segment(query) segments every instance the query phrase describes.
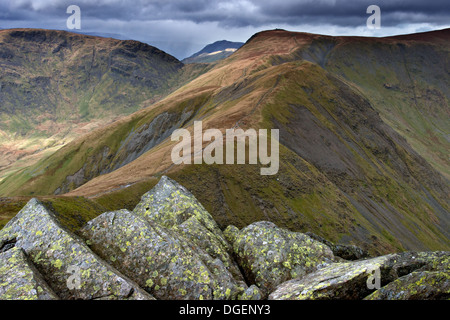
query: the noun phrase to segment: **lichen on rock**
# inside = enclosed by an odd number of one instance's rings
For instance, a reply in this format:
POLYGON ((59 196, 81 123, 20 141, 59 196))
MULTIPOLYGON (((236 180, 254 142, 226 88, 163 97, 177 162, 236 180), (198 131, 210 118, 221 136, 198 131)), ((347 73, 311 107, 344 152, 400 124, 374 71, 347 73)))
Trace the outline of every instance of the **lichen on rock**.
POLYGON ((243 281, 243 277, 239 270, 237 265, 231 257, 232 253, 232 247, 226 240, 222 232, 211 215, 186 188, 164 175, 154 188, 142 196, 141 201, 132 212, 148 221, 165 227, 174 229, 178 234, 183 234, 185 238, 210 255, 213 259, 218 258, 222 261, 223 265, 228 269, 237 281, 243 281))
POLYGON ((133 212, 126 210, 107 212, 88 222, 75 235, 58 222, 54 212, 36 199, 32 199, 0 232, 0 299, 155 299, 214 299, 233 300, 290 299, 294 300, 317 299, 450 299, 450 252, 403 252, 362 260, 366 253, 358 246, 334 244, 318 236, 285 230, 268 221, 256 222, 240 230, 234 226, 228 226, 223 233, 210 215, 189 191, 171 179, 163 176, 159 183, 145 195, 133 212), (69 281, 73 277, 79 280, 75 283, 69 281))
MULTIPOLYGON (((404 253, 392 254, 371 259, 352 262, 342 262, 332 264, 304 277, 285 282, 279 286, 270 294, 269 299, 280 300, 308 300, 331 299, 359 300, 364 298, 371 299, 401 297, 405 299, 414 297, 426 299, 428 294, 437 296, 441 294, 448 294, 448 280, 441 275, 449 273, 449 252, 404 252, 404 253), (439 283, 440 288, 434 288, 434 291, 429 288, 421 288, 414 281, 421 276, 425 278, 425 287, 438 278, 445 280, 439 283), (380 290, 373 286, 375 277, 379 277, 380 290), (421 289, 422 293, 418 294, 421 289)), ((437 285, 438 281, 433 283, 437 285)))
POLYGON ((108 212, 87 223, 80 232, 93 250, 119 270, 134 280, 143 288, 159 299, 177 300, 184 299, 231 299, 244 290, 246 286, 241 288, 223 264, 220 259, 215 259, 205 252, 181 232, 165 227, 125 210, 114 212, 108 212))
POLYGON ((236 240, 239 233, 239 229, 235 226, 233 225, 229 225, 223 232, 225 238, 232 247, 233 245, 236 240))
POLYGON ((450 299, 450 273, 448 269, 447 271, 424 271, 414 272, 393 281, 365 298, 365 300, 446 300, 450 299))
POLYGON ((100 259, 90 250, 84 242, 75 235, 63 228, 57 221, 52 212, 36 199, 31 199, 28 203, 0 232, 0 241, 10 239, 16 239, 15 246, 23 249, 55 293, 62 299, 95 299, 99 298, 118 299, 151 299, 153 298, 135 284, 100 259), (78 268, 80 284, 76 289, 69 289, 68 280, 71 275, 68 271, 70 267, 78 268))
POLYGON ((262 221, 252 224, 240 231, 233 245, 234 250, 239 264, 243 270, 248 281, 252 284, 256 284, 262 291, 265 295, 272 291, 278 285, 291 279, 301 277, 309 273, 314 271, 321 265, 330 263, 334 261, 334 256, 330 249, 325 245, 301 233, 293 232, 279 228, 274 223, 262 221))
POLYGON ((0 254, 0 300, 58 300, 58 297, 48 285, 33 264, 29 261, 22 249, 13 246, 12 248, 0 254))
POLYGON ((226 243, 221 231, 216 222, 203 206, 198 201, 186 188, 164 175, 154 188, 142 196, 141 201, 133 211, 135 213, 160 224, 167 227, 171 227, 179 225, 191 217, 195 217, 207 229, 220 238, 221 242, 226 243))
POLYGON ((251 285, 245 292, 238 297, 239 300, 262 300, 263 296, 260 289, 255 285, 251 285))
POLYGON ((364 261, 354 262, 345 262, 335 263, 309 274, 303 277, 286 282, 277 287, 275 291, 270 294, 269 299, 274 300, 312 300, 335 299, 361 299, 375 290, 370 290, 367 285, 367 281, 373 274, 373 270, 379 270, 394 256, 384 256, 364 261))

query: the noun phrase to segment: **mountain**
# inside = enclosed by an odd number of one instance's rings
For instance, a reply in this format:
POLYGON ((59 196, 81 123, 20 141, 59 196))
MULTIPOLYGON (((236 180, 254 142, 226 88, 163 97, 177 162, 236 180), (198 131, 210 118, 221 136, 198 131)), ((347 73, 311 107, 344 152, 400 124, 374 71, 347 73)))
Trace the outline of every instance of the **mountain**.
POLYGON ((158 100, 172 90, 190 71, 183 68, 183 64, 175 58, 156 48, 136 41, 124 41, 53 30, 25 29, 0 30, 0 179, 7 173, 34 162, 42 157, 51 153, 73 139, 124 115, 130 114, 158 100))
MULTIPOLYGON (((133 211, 125 210, 104 213, 84 223, 80 228, 71 228, 65 224, 61 212, 36 199, 31 199, 22 209, 0 232, 0 300, 7 300, 267 300, 440 300, 448 299, 450 292, 448 269, 450 252, 407 252, 371 258, 359 247, 336 245, 312 233, 304 234, 283 229, 268 221, 256 222, 240 230, 231 224, 222 232, 210 214, 187 189, 164 175, 155 187, 143 195, 142 199, 133 211)), ((183 308, 173 308, 177 314, 182 314, 183 308)))
POLYGON ((449 250, 450 228, 447 141, 449 106, 449 48, 450 29, 426 33, 384 38, 335 37, 275 30, 258 33, 230 57, 215 64, 209 70, 154 104, 73 141, 34 165, 12 174, 0 182, 0 195, 5 196, 41 196, 69 204, 64 209, 71 213, 74 199, 85 199, 85 207, 99 205, 108 210, 133 209, 140 200, 140 195, 154 186, 162 175, 167 175, 187 187, 207 209, 222 230, 230 224, 242 228, 257 221, 267 220, 292 231, 310 232, 338 244, 357 245, 374 255, 407 250, 449 250), (275 176, 260 176, 260 165, 173 165, 170 155, 175 143, 169 139, 173 130, 183 127, 192 132, 194 120, 203 120, 203 129, 214 128, 224 131, 229 128, 280 129, 280 168, 275 176))
POLYGON ((186 64, 197 63, 208 63, 218 61, 226 58, 233 54, 237 50, 245 43, 237 42, 232 42, 225 40, 221 40, 223 41, 218 41, 208 45, 198 52, 189 57, 182 60, 182 62, 186 64))

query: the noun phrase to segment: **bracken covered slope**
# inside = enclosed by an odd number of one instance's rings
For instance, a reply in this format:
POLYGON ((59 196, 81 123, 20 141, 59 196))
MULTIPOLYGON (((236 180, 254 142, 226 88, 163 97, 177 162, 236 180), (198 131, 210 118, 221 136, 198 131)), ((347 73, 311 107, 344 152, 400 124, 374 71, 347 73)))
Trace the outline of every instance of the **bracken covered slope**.
POLYGON ((380 38, 332 37, 275 30, 257 34, 235 53, 158 103, 76 140, 37 164, 5 179, 0 185, 1 195, 50 195, 70 192, 66 195, 87 197, 111 210, 122 209, 124 202, 130 211, 138 203, 140 194, 154 185, 160 175, 167 174, 188 187, 199 199, 222 228, 232 224, 242 228, 256 221, 268 220, 293 231, 311 231, 334 242, 345 244, 358 244, 373 253, 385 253, 406 250, 446 250, 450 249, 448 163, 446 156, 448 123, 448 84, 449 30, 400 37, 380 38), (261 176, 258 165, 202 165, 174 166, 169 155, 174 144, 169 137, 174 128, 184 127, 192 131, 193 120, 203 120, 203 128, 263 128, 280 130, 280 170, 275 176, 261 176))

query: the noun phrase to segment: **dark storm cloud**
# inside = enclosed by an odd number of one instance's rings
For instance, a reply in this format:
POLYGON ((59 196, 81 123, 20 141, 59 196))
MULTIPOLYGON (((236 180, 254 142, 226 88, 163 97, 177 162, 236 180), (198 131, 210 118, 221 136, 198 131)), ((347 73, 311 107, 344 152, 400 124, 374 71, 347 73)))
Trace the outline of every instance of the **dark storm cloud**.
POLYGON ((355 26, 365 22, 368 16, 364 15, 368 6, 374 4, 380 6, 383 16, 383 25, 394 25, 402 23, 415 22, 437 23, 437 21, 448 22, 450 17, 448 0, 426 1, 421 0, 403 1, 399 0, 383 1, 376 1, 372 0, 366 1, 317 1, 313 2, 307 1, 283 1, 279 3, 267 0, 260 2, 261 14, 274 20, 287 19, 289 24, 294 23, 300 19, 304 22, 311 23, 325 23, 334 24, 342 26, 355 26))
POLYGON ((127 21, 136 20, 175 20, 191 21, 195 23, 216 22, 225 27, 248 26, 259 26, 276 23, 291 24, 296 25, 300 22, 313 24, 328 23, 344 26, 352 26, 360 24, 366 20, 365 11, 370 4, 375 4, 381 7, 383 15, 383 22, 387 25, 394 25, 400 23, 408 23, 408 19, 414 22, 425 22, 432 23, 448 21, 450 17, 448 0, 435 0, 431 1, 417 0, 404 1, 400 0, 381 1, 371 0, 274 0, 219 0, 215 1, 207 0, 156 0, 124 1, 120 0, 80 1, 53 0, 48 1, 36 0, 10 1, 10 18, 19 20, 22 13, 23 18, 30 18, 30 12, 35 13, 35 17, 60 15, 70 4, 76 4, 82 7, 85 17, 104 19, 114 19, 127 21))
POLYGON ((154 44, 180 58, 184 58, 206 44, 216 40, 226 39, 234 41, 246 41, 254 32, 278 27, 292 30, 337 35, 356 35, 379 36, 424 31, 449 27, 450 16, 448 0, 308 0, 142 0, 133 1, 119 0, 0 0, 0 28, 25 27, 55 29, 66 29, 67 7, 73 4, 78 5, 82 12, 82 31, 103 34, 120 34, 124 38, 130 38, 154 44), (369 15, 365 11, 372 3, 381 7, 382 30, 367 32, 366 21, 369 15))

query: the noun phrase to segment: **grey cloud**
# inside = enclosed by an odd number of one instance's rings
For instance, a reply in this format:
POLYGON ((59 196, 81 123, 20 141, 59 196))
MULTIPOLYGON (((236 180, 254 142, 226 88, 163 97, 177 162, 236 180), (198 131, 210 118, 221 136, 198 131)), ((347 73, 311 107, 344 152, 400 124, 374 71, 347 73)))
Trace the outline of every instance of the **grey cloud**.
POLYGON ((417 20, 417 14, 421 14, 420 22, 434 22, 436 18, 450 17, 448 0, 435 0, 431 1, 415 0, 406 1, 400 0, 344 0, 294 0, 218 0, 214 1, 208 0, 147 0, 133 1, 111 0, 90 1, 56 0, 51 1, 35 0, 24 0, 11 7, 21 12, 30 11, 45 15, 60 15, 67 6, 75 2, 83 9, 83 14, 87 17, 103 19, 134 20, 161 20, 166 19, 191 21, 196 23, 211 22, 217 22, 224 27, 247 26, 259 26, 274 23, 296 24, 300 20, 310 23, 322 23, 326 21, 344 26, 360 24, 366 17, 365 10, 372 3, 380 6, 384 15, 384 22, 389 25, 404 22, 397 19, 395 13, 400 12, 417 20))
POLYGON ((368 17, 366 10, 369 5, 374 4, 381 6, 383 30, 389 30, 390 34, 409 32, 424 29, 449 27, 450 17, 448 0, 323 0, 139 0, 133 1, 115 0, 31 0, 0 0, 0 28, 21 27, 64 29, 67 17, 66 8, 73 3, 81 7, 82 13, 82 21, 83 31, 122 34, 124 38, 130 38, 154 44, 159 44, 181 59, 193 51, 189 43, 199 43, 199 46, 223 38, 235 41, 243 41, 253 32, 279 27, 298 31, 317 32, 329 34, 328 30, 347 35, 360 35, 368 17), (237 38, 230 39, 228 35, 233 35, 237 38))

